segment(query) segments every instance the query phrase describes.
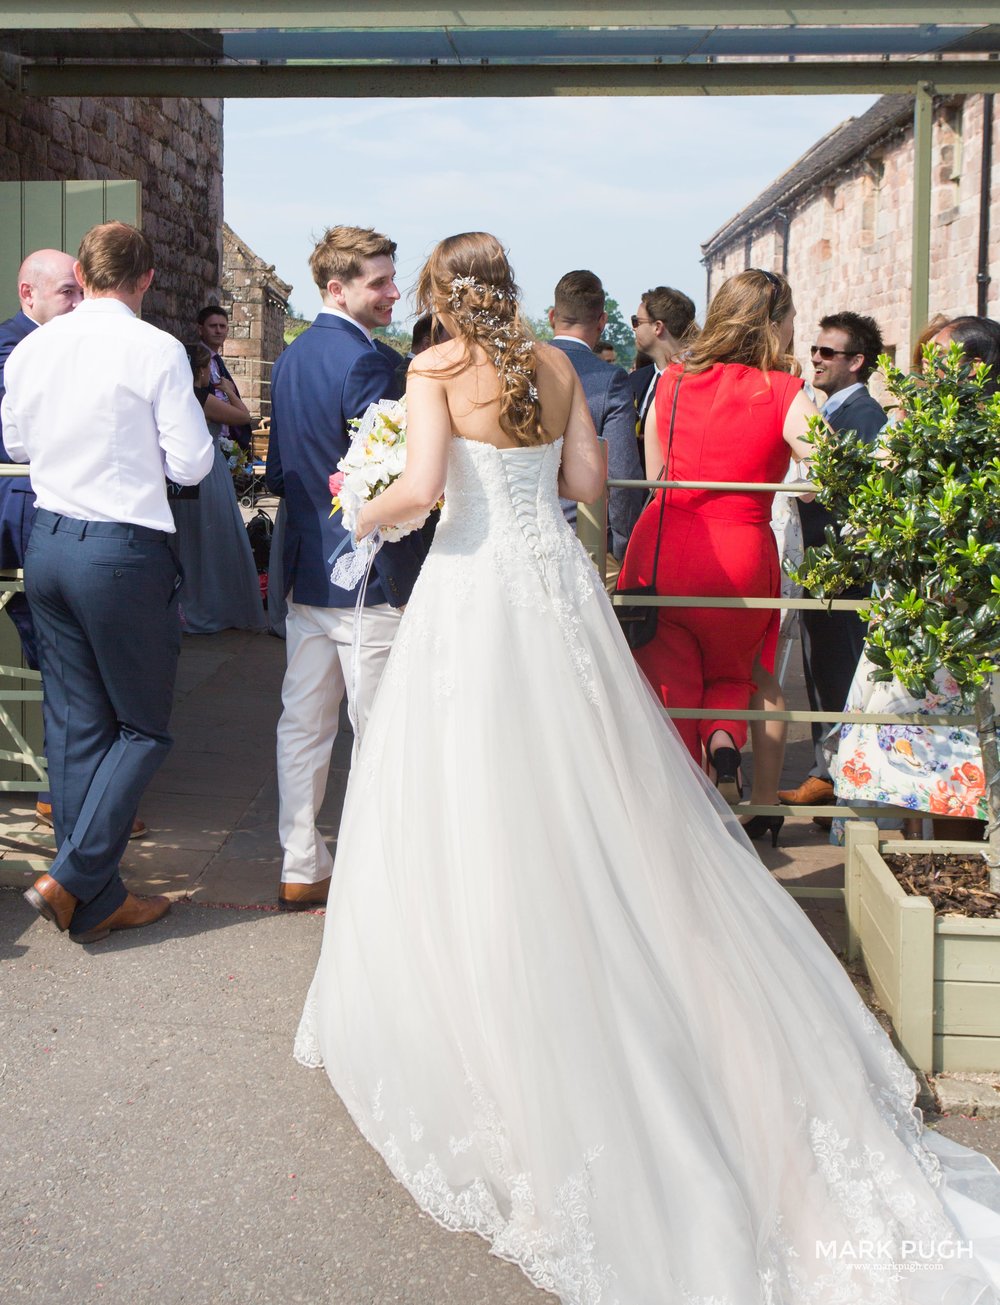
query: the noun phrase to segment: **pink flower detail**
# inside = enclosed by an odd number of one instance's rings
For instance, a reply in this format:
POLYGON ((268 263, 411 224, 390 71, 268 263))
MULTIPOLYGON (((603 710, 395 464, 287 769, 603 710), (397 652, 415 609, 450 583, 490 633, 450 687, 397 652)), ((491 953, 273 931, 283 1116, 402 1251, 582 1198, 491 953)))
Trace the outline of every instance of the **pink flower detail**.
POLYGON ((330 475, 328 484, 330 495, 336 497, 339 493, 344 481, 344 474, 341 470, 330 475))

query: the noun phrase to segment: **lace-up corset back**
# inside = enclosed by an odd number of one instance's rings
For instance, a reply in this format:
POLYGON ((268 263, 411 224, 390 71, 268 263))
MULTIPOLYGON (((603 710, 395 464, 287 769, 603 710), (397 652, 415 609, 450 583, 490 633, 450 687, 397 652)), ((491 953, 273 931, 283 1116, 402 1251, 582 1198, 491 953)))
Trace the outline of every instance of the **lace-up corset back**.
POLYGON ((569 531, 560 507, 557 485, 562 439, 544 445, 508 448, 457 437, 453 438, 444 506, 435 546, 472 551, 479 545, 527 548, 538 561, 565 548, 569 531))
MULTIPOLYGON (((506 449, 456 436, 452 441, 444 506, 431 551, 418 584, 442 583, 460 608, 475 591, 500 586, 509 605, 554 616, 588 699, 597 700, 589 654, 579 636, 580 612, 596 595, 600 583, 595 569, 562 513, 558 492, 562 439, 543 445, 506 449)), ((421 637, 418 621, 407 620, 396 644, 421 637)))

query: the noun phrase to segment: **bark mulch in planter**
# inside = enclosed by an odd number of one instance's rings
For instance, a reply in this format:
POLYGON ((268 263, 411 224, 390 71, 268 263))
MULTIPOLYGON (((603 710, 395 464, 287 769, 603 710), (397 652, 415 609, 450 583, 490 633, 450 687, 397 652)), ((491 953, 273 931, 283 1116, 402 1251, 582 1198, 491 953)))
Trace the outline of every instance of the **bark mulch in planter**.
POLYGON ((975 918, 1000 918, 1000 895, 988 890, 988 869, 983 856, 952 853, 884 854, 884 860, 907 895, 925 897, 931 901, 937 915, 955 914, 975 918))

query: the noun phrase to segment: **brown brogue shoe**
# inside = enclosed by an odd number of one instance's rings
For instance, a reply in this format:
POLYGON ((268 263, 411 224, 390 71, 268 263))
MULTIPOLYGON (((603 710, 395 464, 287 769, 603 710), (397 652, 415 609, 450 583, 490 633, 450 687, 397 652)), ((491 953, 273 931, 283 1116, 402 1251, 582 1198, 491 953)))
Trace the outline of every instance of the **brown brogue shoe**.
POLYGON ((331 881, 331 876, 314 884, 287 883, 282 881, 279 889, 278 900, 279 909, 287 911, 304 910, 326 905, 331 881))
POLYGON ((791 790, 779 790, 778 797, 781 802, 790 805, 826 805, 833 804, 836 799, 834 786, 831 781, 810 775, 798 788, 791 790))
POLYGON ((49 875, 44 874, 23 894, 26 901, 45 919, 55 923, 59 930, 65 932, 68 928, 78 902, 77 898, 70 893, 49 875))
POLYGON ((98 925, 88 930, 70 934, 71 940, 77 943, 92 943, 103 939, 113 931, 143 927, 158 920, 170 910, 171 902, 169 898, 162 896, 144 896, 128 893, 126 899, 118 909, 98 925))
MULTIPOLYGON (((37 802, 35 808, 36 820, 52 829, 53 826, 52 807, 50 803, 37 802)), ((136 817, 129 835, 130 839, 142 838, 148 835, 149 831, 148 826, 140 818, 136 817)))

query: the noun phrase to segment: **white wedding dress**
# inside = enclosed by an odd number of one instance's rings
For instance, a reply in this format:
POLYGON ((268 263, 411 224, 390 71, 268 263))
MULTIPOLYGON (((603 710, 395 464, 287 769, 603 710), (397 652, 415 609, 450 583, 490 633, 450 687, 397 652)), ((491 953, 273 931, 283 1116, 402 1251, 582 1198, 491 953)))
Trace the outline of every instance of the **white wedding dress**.
POLYGON ((510 450, 454 438, 441 524, 400 628, 350 778, 318 967, 294 1046, 298 1060, 324 1068, 358 1126, 422 1209, 449 1228, 474 1231, 568 1305, 886 1305, 890 1302, 984 1305, 1000 1297, 1000 1175, 986 1159, 921 1129, 912 1077, 797 904, 771 878, 712 789, 694 767, 632 660, 594 568, 562 517, 556 489, 561 443, 510 450))

